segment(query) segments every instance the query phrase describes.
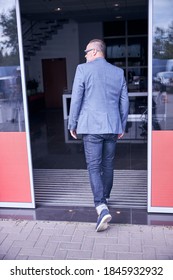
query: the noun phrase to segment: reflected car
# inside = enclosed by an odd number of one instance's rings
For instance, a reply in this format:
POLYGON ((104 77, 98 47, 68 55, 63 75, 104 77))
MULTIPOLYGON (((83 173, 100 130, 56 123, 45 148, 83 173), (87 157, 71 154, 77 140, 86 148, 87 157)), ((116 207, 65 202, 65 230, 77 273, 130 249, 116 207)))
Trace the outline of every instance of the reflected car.
POLYGON ((14 90, 14 77, 12 76, 7 76, 3 77, 0 77, 0 98, 6 98, 4 99, 8 98, 6 99, 10 98, 10 97, 14 90))
POLYGON ((156 77, 154 77, 153 81, 156 86, 156 88, 157 88, 161 91, 169 91, 173 92, 173 72, 171 71, 166 71, 168 72, 164 71, 166 72, 161 72, 157 73, 156 77))

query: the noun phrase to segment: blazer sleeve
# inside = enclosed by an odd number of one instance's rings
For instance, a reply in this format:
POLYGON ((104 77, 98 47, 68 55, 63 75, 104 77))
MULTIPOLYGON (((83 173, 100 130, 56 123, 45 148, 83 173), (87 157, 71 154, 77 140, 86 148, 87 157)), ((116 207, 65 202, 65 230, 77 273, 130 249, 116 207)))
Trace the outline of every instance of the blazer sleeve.
POLYGON ((76 71, 72 89, 72 93, 70 109, 68 124, 68 129, 71 130, 76 130, 79 116, 82 104, 84 94, 85 90, 84 81, 84 76, 83 72, 82 65, 78 65, 76 71))
POLYGON ((126 82, 124 76, 123 77, 123 82, 121 90, 120 99, 119 103, 120 113, 122 123, 122 127, 124 133, 125 129, 128 117, 129 109, 129 100, 127 88, 126 82))

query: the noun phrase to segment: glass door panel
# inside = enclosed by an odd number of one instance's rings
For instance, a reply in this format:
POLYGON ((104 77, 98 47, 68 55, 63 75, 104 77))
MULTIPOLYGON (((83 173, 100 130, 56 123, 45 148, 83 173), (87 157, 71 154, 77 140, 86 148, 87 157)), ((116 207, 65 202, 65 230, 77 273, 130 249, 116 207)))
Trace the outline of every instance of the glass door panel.
POLYGON ((173 0, 165 0, 164 2, 160 0, 152 0, 149 8, 150 20, 150 33, 149 53, 151 58, 149 68, 149 123, 149 159, 148 164, 149 168, 148 183, 149 187, 148 196, 148 210, 151 212, 164 212, 173 213, 173 191, 172 187, 173 177, 172 169, 173 163, 173 86, 173 26, 173 0))

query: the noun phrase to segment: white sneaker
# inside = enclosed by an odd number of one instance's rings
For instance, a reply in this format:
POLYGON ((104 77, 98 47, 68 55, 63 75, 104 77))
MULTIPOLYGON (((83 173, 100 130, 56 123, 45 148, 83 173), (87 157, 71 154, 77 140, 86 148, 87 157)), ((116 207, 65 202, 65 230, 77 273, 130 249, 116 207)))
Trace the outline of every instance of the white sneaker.
POLYGON ((112 218, 112 217, 107 209, 104 209, 99 216, 97 221, 96 230, 97 232, 106 230, 108 227, 108 223, 112 218))

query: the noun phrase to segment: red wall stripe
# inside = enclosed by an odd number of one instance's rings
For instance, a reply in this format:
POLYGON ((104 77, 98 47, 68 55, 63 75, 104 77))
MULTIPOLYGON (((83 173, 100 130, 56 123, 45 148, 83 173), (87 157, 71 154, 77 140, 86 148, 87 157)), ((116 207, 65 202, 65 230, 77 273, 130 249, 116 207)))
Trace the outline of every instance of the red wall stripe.
POLYGON ((152 201, 151 205, 154 207, 173 207, 173 131, 153 131, 152 134, 152 185, 151 187, 152 201))
POLYGON ((27 150, 26 141, 26 132, 1 132, 0 135, 0 202, 18 202, 27 203, 32 202, 31 195, 30 184, 29 171, 27 150))

